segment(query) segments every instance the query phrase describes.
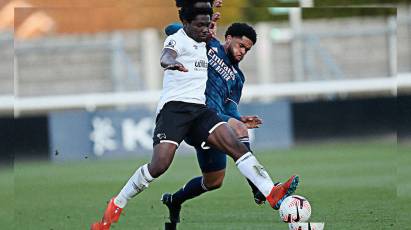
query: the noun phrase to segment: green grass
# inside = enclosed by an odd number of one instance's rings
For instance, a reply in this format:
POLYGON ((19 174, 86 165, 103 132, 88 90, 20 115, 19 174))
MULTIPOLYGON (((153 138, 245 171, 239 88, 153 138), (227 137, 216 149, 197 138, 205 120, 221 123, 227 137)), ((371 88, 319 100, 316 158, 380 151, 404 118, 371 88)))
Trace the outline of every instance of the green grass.
POLYGON ((4 170, 6 169, 1 169, 0 172, 0 225, 0 229, 6 229, 5 226, 13 226, 14 222, 14 184, 13 171, 10 169, 4 170))
MULTIPOLYGON (((260 161, 269 171, 273 179, 286 180, 292 173, 298 173, 301 177, 301 182, 296 194, 308 197, 313 209, 311 222, 326 222, 326 229, 399 229, 399 223, 408 223, 408 206, 411 200, 410 163, 410 146, 397 147, 395 142, 377 141, 350 142, 340 142, 305 145, 282 151, 269 151, 256 153, 260 161), (397 148, 400 157, 396 157, 397 148)), ((11 172, 0 171, 0 200, 2 208, 0 212, 0 229, 14 229, 10 226, 14 220, 15 229, 64 230, 88 229, 89 225, 101 217, 108 199, 119 191, 125 182, 136 168, 148 160, 148 158, 117 161, 87 161, 61 164, 41 163, 16 163, 14 170, 14 182, 11 172), (15 212, 2 207, 14 207, 15 212)), ((277 213, 267 206, 259 207, 254 204, 247 183, 230 160, 224 185, 220 190, 214 191, 187 202, 183 208, 180 230, 217 229, 248 229, 257 230, 288 229, 287 224, 281 223, 277 213)), ((200 173, 195 156, 177 156, 172 165, 165 175, 150 185, 148 189, 129 202, 119 223, 114 225, 113 229, 163 229, 163 224, 168 214, 166 209, 159 200, 162 193, 166 191, 175 191, 188 180, 200 173)), ((411 229, 409 224, 400 229, 411 229)))
POLYGON ((411 144, 407 145, 398 145, 397 178, 397 185, 398 183, 397 192, 397 203, 398 207, 397 214, 397 220, 398 226, 407 226, 408 228, 403 229, 411 229, 410 211, 409 207, 411 203, 411 166, 410 168, 411 162, 411 144))

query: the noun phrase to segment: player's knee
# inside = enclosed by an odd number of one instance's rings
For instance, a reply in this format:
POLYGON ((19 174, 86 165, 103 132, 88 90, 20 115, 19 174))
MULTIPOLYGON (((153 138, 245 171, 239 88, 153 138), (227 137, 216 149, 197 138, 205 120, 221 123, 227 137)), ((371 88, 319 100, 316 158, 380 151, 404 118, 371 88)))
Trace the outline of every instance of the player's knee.
POLYGON ((210 191, 210 190, 214 190, 220 188, 222 186, 224 178, 224 173, 222 173, 215 177, 209 178, 211 177, 205 177, 203 182, 205 187, 210 191))
POLYGON ((223 181, 223 179, 220 180, 220 179, 216 180, 215 180, 211 182, 206 183, 205 186, 209 191, 217 189, 221 187, 222 187, 223 181))
POLYGON ((155 178, 156 178, 160 176, 166 172, 168 168, 168 166, 161 166, 163 167, 159 167, 155 169, 153 174, 155 175, 151 175, 155 178))
POLYGON ((158 163, 154 164, 150 164, 149 171, 152 177, 156 178, 160 176, 166 172, 169 167, 169 164, 163 163, 158 163))
POLYGON ((219 126, 222 128, 217 128, 209 137, 208 141, 212 144, 216 146, 220 149, 226 152, 235 160, 248 151, 247 147, 239 141, 233 130, 234 129, 227 128, 229 127, 219 126))

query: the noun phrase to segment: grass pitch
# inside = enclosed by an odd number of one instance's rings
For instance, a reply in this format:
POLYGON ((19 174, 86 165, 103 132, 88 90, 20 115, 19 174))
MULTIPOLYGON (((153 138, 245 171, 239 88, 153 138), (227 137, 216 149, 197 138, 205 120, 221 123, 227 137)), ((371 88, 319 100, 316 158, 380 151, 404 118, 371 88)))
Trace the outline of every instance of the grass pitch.
MULTIPOLYGON (((327 229, 411 229, 409 222, 409 205, 411 201, 410 162, 410 146, 397 146, 395 142, 377 141, 340 142, 304 145, 295 147, 289 150, 260 152, 256 153, 260 161, 268 170, 273 179, 284 181, 293 173, 298 173, 301 178, 296 194, 304 196, 310 201, 313 209, 311 222, 325 222, 327 229)), ((141 159, 118 161, 96 161, 86 160, 75 163, 15 163, 14 172, 5 170, 0 171, 0 229, 78 230, 87 229, 92 222, 100 219, 109 198, 118 192, 136 168, 149 159, 141 159)), ((248 185, 230 160, 224 186, 219 190, 204 194, 196 199, 187 202, 183 207, 180 230, 222 229, 285 230, 289 227, 280 221, 278 214, 266 205, 262 207, 255 205, 248 185)), ((200 175, 200 171, 193 153, 189 156, 177 156, 167 173, 150 185, 148 189, 129 202, 119 223, 114 225, 113 229, 130 229, 158 230, 162 229, 167 216, 167 211, 160 201, 160 197, 163 192, 173 192, 194 176, 200 175)))

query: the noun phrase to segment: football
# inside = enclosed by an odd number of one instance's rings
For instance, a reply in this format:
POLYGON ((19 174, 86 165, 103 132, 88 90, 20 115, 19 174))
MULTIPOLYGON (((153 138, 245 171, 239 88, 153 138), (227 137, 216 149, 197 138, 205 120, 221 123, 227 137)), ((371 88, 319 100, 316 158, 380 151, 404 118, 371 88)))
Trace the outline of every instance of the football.
POLYGON ((301 196, 297 195, 292 195, 283 200, 279 209, 280 218, 285 222, 289 223, 300 222, 307 222, 309 219, 311 215, 311 206, 307 199, 301 196))

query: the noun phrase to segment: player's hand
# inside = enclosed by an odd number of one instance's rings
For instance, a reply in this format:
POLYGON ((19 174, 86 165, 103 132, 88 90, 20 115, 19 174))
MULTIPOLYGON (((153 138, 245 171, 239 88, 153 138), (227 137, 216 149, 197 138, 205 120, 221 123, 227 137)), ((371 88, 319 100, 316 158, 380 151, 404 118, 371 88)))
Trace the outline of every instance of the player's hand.
POLYGON ((240 118, 241 120, 247 127, 249 129, 259 128, 260 126, 263 122, 259 117, 254 115, 255 116, 241 116, 240 118))
POLYGON ((177 70, 183 72, 188 72, 188 69, 185 68, 184 65, 178 62, 177 62, 173 64, 169 64, 166 68, 165 66, 165 70, 177 70))
POLYGON ((214 5, 213 3, 213 7, 221 7, 223 3, 223 0, 215 0, 214 5))
POLYGON ((216 22, 220 19, 221 15, 221 13, 219 12, 215 12, 212 16, 211 20, 212 22, 216 22))
POLYGON ((212 15, 211 22, 209 27, 209 31, 210 37, 216 37, 217 31, 217 22, 220 18, 221 14, 218 12, 217 12, 212 15))

